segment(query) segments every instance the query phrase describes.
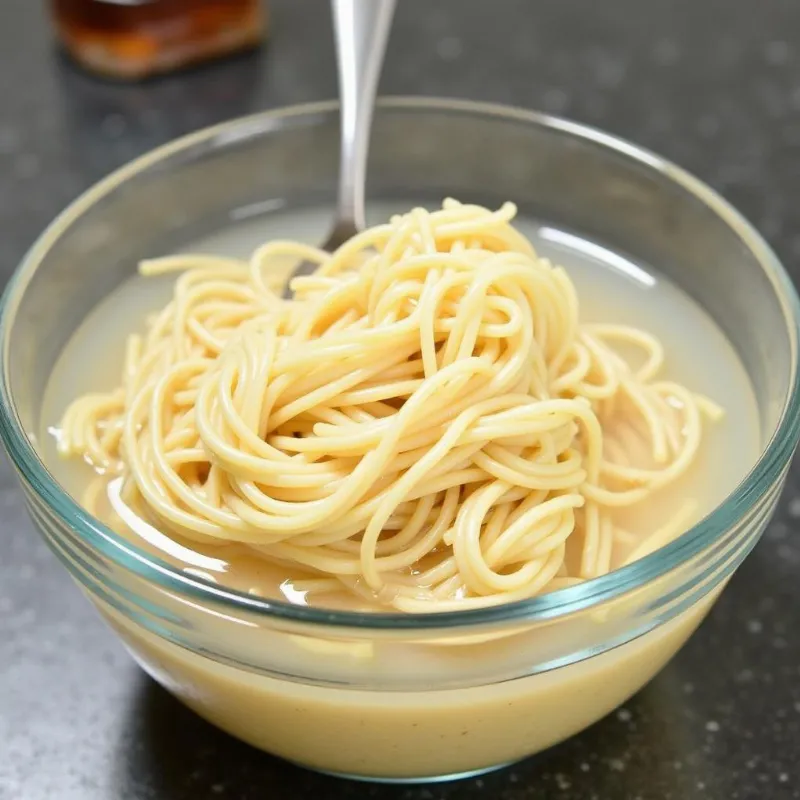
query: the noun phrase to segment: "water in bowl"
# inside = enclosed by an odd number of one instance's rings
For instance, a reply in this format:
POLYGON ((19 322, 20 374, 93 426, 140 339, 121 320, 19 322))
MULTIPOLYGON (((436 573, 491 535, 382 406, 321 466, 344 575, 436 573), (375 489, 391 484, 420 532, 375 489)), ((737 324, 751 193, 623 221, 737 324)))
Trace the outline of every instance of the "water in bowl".
MULTIPOLYGON (((566 267, 579 292, 582 320, 630 324, 650 331, 662 340, 667 355, 666 376, 716 400, 727 412, 722 422, 706 426, 704 440, 695 462, 684 476, 649 502, 625 511, 624 528, 642 538, 661 527, 687 498, 697 502, 684 523, 686 528, 710 512, 741 481, 757 457, 760 443, 756 400, 744 368, 723 333, 697 303, 654 270, 567 231, 521 217, 514 223, 531 239, 539 253, 566 267)), ((79 502, 91 484, 97 487, 97 476, 87 464, 59 458, 56 448, 59 422, 68 403, 85 392, 109 390, 118 383, 125 337, 142 326, 146 315, 167 303, 175 275, 156 278, 132 277, 92 311, 67 343, 53 371, 42 407, 42 456, 54 476, 79 502)), ((189 573, 261 596, 282 598, 295 603, 305 604, 305 594, 294 589, 293 581, 307 576, 287 574, 233 545, 208 547, 192 543, 171 541, 134 517, 119 527, 120 532, 189 573)), ((201 240, 188 243, 183 250, 245 257, 270 238, 295 239, 312 243, 323 241, 330 216, 327 208, 277 213, 238 222, 201 240)), ((408 205, 388 204, 372 208, 370 222, 378 222, 408 205)), ((618 564, 626 555, 623 544, 614 556, 618 564)), ((100 506, 112 520, 110 504, 104 499, 100 506)), ((362 600, 342 600, 336 602, 363 605, 362 600)), ((114 492, 114 484, 100 490, 114 492)))

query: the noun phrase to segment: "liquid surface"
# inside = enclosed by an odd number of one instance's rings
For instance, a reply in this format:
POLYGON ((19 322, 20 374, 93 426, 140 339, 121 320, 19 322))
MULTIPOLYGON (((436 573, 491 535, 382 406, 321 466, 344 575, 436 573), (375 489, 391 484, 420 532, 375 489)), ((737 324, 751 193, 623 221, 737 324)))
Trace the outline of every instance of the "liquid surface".
MULTIPOLYGON (((622 513, 622 524, 636 537, 642 538, 663 526, 687 498, 698 503, 684 523, 687 527, 714 508, 746 474, 759 452, 759 438, 755 401, 746 374, 723 335, 699 307, 674 286, 639 265, 563 231, 518 219, 515 226, 530 238, 539 253, 566 267, 581 299, 581 319, 585 322, 612 322, 642 327, 662 340, 667 356, 665 378, 675 380, 719 402, 727 411, 724 421, 706 427, 700 452, 690 470, 673 485, 659 492, 652 501, 622 513)), ((134 278, 111 295, 88 318, 68 343, 53 373, 43 406, 43 459, 59 481, 79 502, 96 476, 88 466, 74 460, 64 461, 56 454, 57 426, 67 405, 81 393, 111 389, 118 381, 125 337, 142 326, 145 315, 166 304, 175 275, 158 278, 134 278)), ((282 596, 291 602, 305 603, 304 593, 295 590, 290 575, 234 545, 204 546, 171 541, 136 518, 114 519, 110 503, 105 503, 101 516, 143 546, 190 573, 242 590, 269 597, 282 596)), ((330 218, 327 211, 277 214, 265 219, 243 222, 209 238, 189 244, 183 250, 247 257, 260 244, 275 237, 315 243, 323 239, 330 218)), ((372 208, 374 221, 384 220, 395 207, 372 208)), ((113 498, 116 485, 98 487, 113 498)))

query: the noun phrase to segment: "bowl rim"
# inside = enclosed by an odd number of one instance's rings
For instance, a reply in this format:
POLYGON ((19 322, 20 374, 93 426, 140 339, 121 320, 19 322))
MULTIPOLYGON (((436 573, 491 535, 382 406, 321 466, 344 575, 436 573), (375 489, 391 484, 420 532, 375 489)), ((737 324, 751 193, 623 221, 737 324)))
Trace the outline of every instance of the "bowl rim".
POLYGON ((246 594, 180 571, 135 546, 86 512, 57 482, 42 462, 17 413, 10 387, 8 357, 11 329, 16 311, 34 274, 62 233, 109 193, 133 177, 197 145, 212 143, 218 147, 247 138, 256 138, 297 125, 313 126, 317 117, 329 117, 339 109, 336 100, 288 106, 232 119, 180 137, 148 152, 121 167, 83 192, 47 226, 16 268, 0 300, 0 436, 16 468, 60 522, 118 567, 162 588, 235 611, 280 621, 341 629, 437 631, 548 620, 587 609, 641 587, 676 569, 710 546, 737 521, 747 515, 780 476, 795 449, 800 433, 800 375, 797 359, 800 324, 800 306, 794 285, 771 248, 745 218, 714 190, 682 168, 644 148, 592 127, 531 110, 504 105, 442 98, 386 97, 379 99, 378 110, 403 110, 413 113, 447 113, 503 120, 543 128, 612 150, 675 183, 709 208, 736 234, 767 275, 784 314, 792 351, 790 385, 777 425, 754 466, 724 500, 695 525, 666 546, 622 568, 580 584, 525 600, 478 609, 421 614, 343 611, 301 606, 246 594))

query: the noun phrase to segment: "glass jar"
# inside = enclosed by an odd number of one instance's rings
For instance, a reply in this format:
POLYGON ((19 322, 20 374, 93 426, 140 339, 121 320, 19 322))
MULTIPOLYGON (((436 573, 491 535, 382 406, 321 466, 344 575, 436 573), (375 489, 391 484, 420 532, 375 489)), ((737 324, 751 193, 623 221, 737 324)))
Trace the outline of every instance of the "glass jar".
POLYGON ((265 31, 266 15, 262 0, 50 0, 57 34, 66 49, 79 63, 92 70, 114 78, 135 79, 173 70, 188 64, 220 56, 257 45, 262 39, 265 31))

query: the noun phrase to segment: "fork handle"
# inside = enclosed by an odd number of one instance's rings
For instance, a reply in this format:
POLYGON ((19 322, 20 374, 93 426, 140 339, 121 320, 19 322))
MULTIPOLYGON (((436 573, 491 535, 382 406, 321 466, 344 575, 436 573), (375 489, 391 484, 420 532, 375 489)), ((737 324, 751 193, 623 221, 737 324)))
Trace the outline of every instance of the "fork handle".
POLYGON ((340 117, 341 143, 338 195, 338 223, 350 223, 359 231, 365 224, 365 191, 366 169, 370 132, 377 88, 395 7, 397 0, 332 0, 332 7, 336 44, 341 108, 340 117))

